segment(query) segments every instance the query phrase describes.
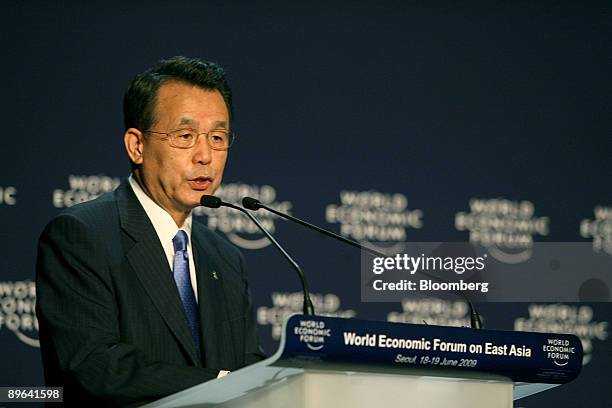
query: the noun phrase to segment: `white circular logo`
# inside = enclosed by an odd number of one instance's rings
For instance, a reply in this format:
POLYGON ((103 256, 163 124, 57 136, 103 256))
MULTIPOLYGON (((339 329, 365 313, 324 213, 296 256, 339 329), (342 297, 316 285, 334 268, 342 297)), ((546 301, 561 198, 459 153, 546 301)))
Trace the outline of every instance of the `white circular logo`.
POLYGON ((600 206, 595 206, 594 211, 594 219, 585 219, 580 222, 580 234, 583 238, 592 239, 593 245, 593 249, 596 253, 603 251, 612 256, 612 207, 600 206))
MULTIPOLYGON (((211 229, 223 232, 232 243, 244 249, 259 249, 269 246, 270 242, 254 223, 240 211, 225 207, 215 209, 202 207, 196 207, 192 213, 197 216, 207 215, 206 225, 211 229)), ((215 194, 224 201, 240 205, 242 198, 247 196, 257 199, 263 204, 284 213, 290 214, 293 204, 288 201, 277 201, 275 188, 268 185, 250 185, 242 183, 223 184, 218 189, 215 194)), ((260 210, 255 215, 260 221, 263 227, 273 234, 276 227, 275 223, 280 217, 266 210, 260 210)))
POLYGON ((513 201, 502 198, 487 199, 473 198, 469 201, 470 212, 457 212, 455 218, 455 228, 459 231, 469 230, 469 242, 482 245, 498 261, 510 264, 525 262, 532 257, 533 237, 537 235, 544 236, 548 235, 549 229, 549 217, 534 217, 535 205, 529 201, 513 201))
MULTIPOLYGON (((528 317, 517 317, 514 322, 514 330, 521 331, 549 333, 567 333, 574 334, 580 338, 584 352, 583 365, 589 364, 592 358, 594 340, 605 341, 609 335, 609 321, 595 321, 592 307, 585 305, 572 305, 560 303, 554 304, 543 304, 533 303, 528 305, 528 317)), ((557 344, 553 342, 547 351, 551 353, 549 357, 557 360, 556 365, 566 365, 562 354, 569 352, 562 348, 564 344, 557 344)))
POLYGON ((9 206, 16 205, 16 201, 17 189, 13 186, 6 186, 4 187, 0 186, 0 205, 7 205, 9 206))
POLYGON ((100 174, 101 175, 68 175, 68 189, 54 189, 52 195, 52 203, 54 207, 59 208, 70 207, 76 204, 94 199, 103 193, 113 191, 120 183, 120 179, 116 177, 111 177, 100 174))
POLYGON ((401 300, 402 312, 395 311, 387 313, 387 321, 392 322, 416 324, 422 324, 446 326, 464 327, 470 325, 468 304, 464 301, 452 301, 436 298, 417 299, 411 298, 405 298, 401 300))
MULTIPOLYGON (((276 340, 280 339, 282 331, 282 325, 285 319, 292 315, 302 313, 303 301, 303 292, 272 292, 271 297, 272 306, 261 306, 257 308, 256 315, 258 326, 271 326, 271 335, 272 339, 276 340)), ((311 299, 317 315, 320 316, 329 316, 345 318, 352 318, 356 317, 356 311, 351 309, 341 309, 341 299, 337 294, 333 293, 322 294, 318 293, 311 293, 311 299)))
POLYGON ((38 337, 38 321, 35 314, 35 306, 36 300, 35 283, 29 280, 23 281, 6 281, 0 282, 0 330, 6 328, 14 333, 21 342, 33 347, 40 347, 38 337))
POLYGON ((419 229, 423 227, 423 211, 419 209, 409 209, 407 196, 399 193, 382 193, 375 191, 361 191, 341 190, 340 195, 340 204, 327 204, 325 216, 327 222, 331 224, 340 224, 340 235, 374 246, 381 252, 394 253, 400 252, 403 248, 401 243, 406 241, 409 229, 419 229), (371 242, 398 242, 393 248, 375 246, 371 242))

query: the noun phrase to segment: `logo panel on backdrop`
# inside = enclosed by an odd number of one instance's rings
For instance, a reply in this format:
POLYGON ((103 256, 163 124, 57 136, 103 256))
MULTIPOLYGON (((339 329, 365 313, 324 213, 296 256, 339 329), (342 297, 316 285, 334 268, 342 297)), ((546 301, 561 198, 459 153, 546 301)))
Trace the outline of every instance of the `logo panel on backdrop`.
POLYGON ((598 205, 594 207, 594 219, 583 219, 580 224, 579 228, 581 237, 591 239, 593 243, 593 250, 596 252, 605 252, 612 256, 612 207, 598 205))
POLYGON ((70 207, 76 204, 94 199, 103 193, 113 191, 120 183, 120 178, 108 176, 102 174, 96 175, 71 175, 68 176, 68 189, 54 189, 52 193, 52 203, 55 208, 61 208, 70 207))
MULTIPOLYGON (((292 315, 302 313, 303 299, 303 292, 271 292, 271 299, 272 306, 261 306, 257 308, 256 315, 258 326, 271 326, 271 338, 276 341, 280 339, 282 332, 282 326, 284 319, 292 315)), ((347 318, 353 318, 357 316, 356 310, 341 308, 341 298, 335 293, 311 293, 310 296, 318 316, 329 316, 347 318)))
MULTIPOLYGON (((244 249, 261 249, 270 245, 270 241, 261 232, 256 225, 241 213, 226 207, 213 209, 202 207, 194 208, 193 214, 197 216, 207 215, 205 224, 208 228, 224 233, 231 242, 244 249)), ((241 199, 246 196, 256 198, 264 204, 285 213, 291 214, 292 202, 288 201, 278 201, 276 188, 269 185, 254 185, 242 183, 227 183, 220 186, 215 194, 224 201, 231 203, 240 203, 241 199)), ((278 216, 269 212, 259 212, 257 216, 263 225, 271 234, 275 233, 278 216)))
POLYGON ((534 236, 546 236, 549 232, 549 218, 544 216, 535 216, 535 206, 533 202, 525 200, 521 201, 514 201, 503 198, 472 198, 469 202, 470 212, 456 212, 455 221, 455 228, 459 231, 469 231, 469 242, 486 247, 491 255, 500 262, 510 264, 522 263, 531 258, 534 236))
POLYGON ((340 204, 331 203, 326 206, 325 213, 325 219, 329 224, 340 224, 340 235, 363 243, 367 242, 381 252, 397 252, 402 249, 397 245, 392 248, 383 248, 378 245, 371 244, 371 242, 393 242, 400 243, 406 241, 408 236, 408 229, 423 229, 423 210, 408 208, 408 198, 402 193, 383 193, 372 190, 364 191, 341 190, 339 194, 340 204))
POLYGON ((0 186, 0 205, 14 206, 17 202, 17 191, 16 187, 12 186, 0 186))
POLYGON ((38 321, 35 314, 35 304, 36 300, 35 283, 29 280, 22 281, 4 281, 0 282, 0 334, 3 329, 7 329, 15 334, 20 341, 32 347, 39 347, 38 332, 38 321))
POLYGON ((460 327, 470 327, 469 309, 466 301, 453 301, 430 297, 425 299, 407 298, 402 299, 401 303, 402 311, 392 311, 388 313, 386 318, 387 322, 418 324, 423 324, 460 327))

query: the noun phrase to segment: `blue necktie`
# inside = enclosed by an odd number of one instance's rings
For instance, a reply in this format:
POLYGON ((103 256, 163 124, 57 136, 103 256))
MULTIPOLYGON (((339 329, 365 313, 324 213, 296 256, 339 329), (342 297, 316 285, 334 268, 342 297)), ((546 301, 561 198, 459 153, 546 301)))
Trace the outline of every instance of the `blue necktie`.
POLYGON ((198 354, 200 354, 200 334, 199 329, 200 327, 198 310, 191 282, 189 266, 187 246, 188 242, 188 237, 185 231, 180 229, 172 241, 175 252, 173 266, 173 272, 174 278, 183 306, 195 343, 198 354))

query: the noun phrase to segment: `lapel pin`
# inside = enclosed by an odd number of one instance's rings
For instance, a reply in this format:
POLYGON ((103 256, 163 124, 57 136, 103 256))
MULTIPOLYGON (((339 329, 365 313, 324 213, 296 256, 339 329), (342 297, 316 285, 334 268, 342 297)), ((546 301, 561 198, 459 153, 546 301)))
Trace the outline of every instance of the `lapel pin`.
POLYGON ((212 277, 216 280, 220 279, 219 278, 219 277, 216 271, 213 271, 212 273, 212 277))

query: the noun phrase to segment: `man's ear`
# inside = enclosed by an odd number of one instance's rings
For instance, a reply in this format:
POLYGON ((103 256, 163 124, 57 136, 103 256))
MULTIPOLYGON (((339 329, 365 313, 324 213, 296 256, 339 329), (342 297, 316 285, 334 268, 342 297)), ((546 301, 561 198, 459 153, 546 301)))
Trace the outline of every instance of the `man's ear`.
POLYGON ((139 130, 135 128, 128 128, 124 134, 124 144, 127 152, 130 159, 134 164, 138 165, 142 164, 143 160, 143 152, 144 134, 139 130))

